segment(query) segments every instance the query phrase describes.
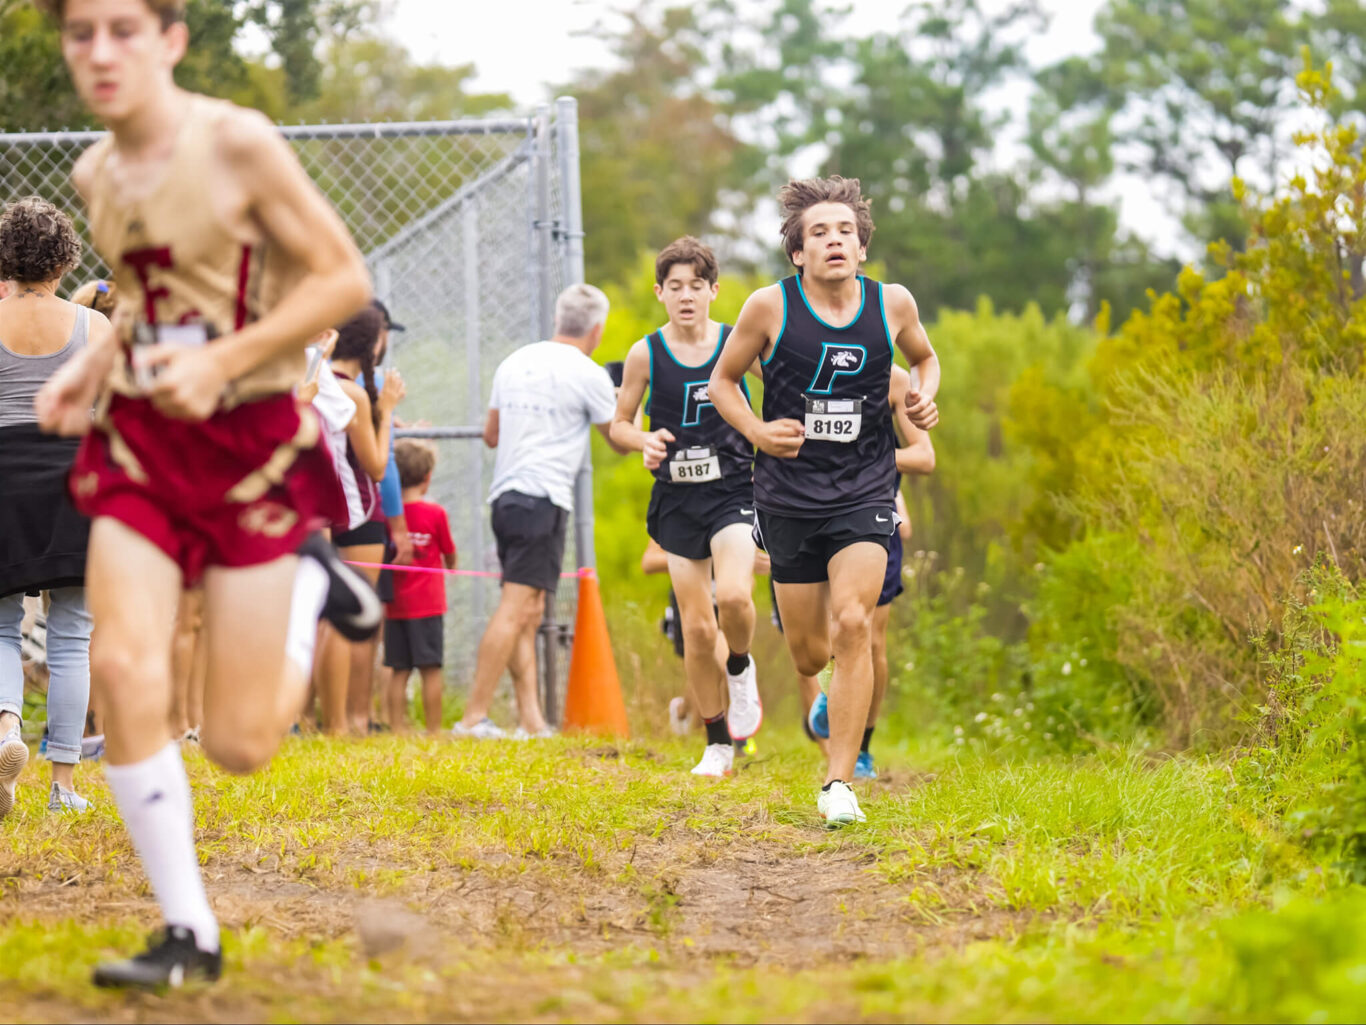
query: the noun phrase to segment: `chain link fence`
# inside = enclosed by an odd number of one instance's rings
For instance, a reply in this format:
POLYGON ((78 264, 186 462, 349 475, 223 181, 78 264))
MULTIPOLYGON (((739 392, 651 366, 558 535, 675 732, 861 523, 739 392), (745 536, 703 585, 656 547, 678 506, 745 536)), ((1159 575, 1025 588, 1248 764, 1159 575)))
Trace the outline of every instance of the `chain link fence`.
MULTIPOLYGON (((398 433, 435 439, 441 452, 431 497, 447 509, 462 568, 494 572, 498 569, 485 500, 494 460, 480 439, 487 397, 497 364, 517 347, 551 335, 554 299, 563 286, 583 279, 576 103, 565 97, 527 117, 436 122, 287 126, 282 129, 303 165, 345 221, 373 274, 376 293, 406 330, 391 337, 387 365, 401 369, 409 389, 398 416, 411 425, 398 433)), ((81 152, 101 136, 95 132, 0 133, 0 203, 36 193, 66 211, 88 241, 84 207, 70 184, 70 169, 81 152)), ((461 688, 472 678, 478 642, 498 596, 497 579, 459 577, 448 584, 447 681, 461 688)), ((559 721, 577 590, 566 580, 548 610, 537 653, 541 683, 551 721, 559 721)), ((576 493, 575 544, 567 547, 566 569, 592 564, 591 468, 586 459, 576 493)), ((88 244, 80 265, 65 281, 69 289, 109 272, 88 244)))

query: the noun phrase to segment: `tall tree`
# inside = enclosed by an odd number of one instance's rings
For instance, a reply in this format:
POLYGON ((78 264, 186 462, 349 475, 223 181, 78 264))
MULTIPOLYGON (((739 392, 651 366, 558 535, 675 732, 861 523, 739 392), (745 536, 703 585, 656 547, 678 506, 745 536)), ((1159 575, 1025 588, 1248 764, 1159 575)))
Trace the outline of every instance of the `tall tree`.
POLYGON ((1039 201, 1038 216, 1053 225, 1053 235, 1069 241, 1068 266, 1073 307, 1090 322, 1107 302, 1119 321, 1145 300, 1148 288, 1170 288, 1178 268, 1170 262, 1153 260, 1144 242, 1120 231, 1118 206, 1108 192, 1115 170, 1113 121, 1119 106, 1113 91, 1107 88, 1101 63, 1095 58, 1072 57, 1037 72, 1028 112, 1026 140, 1045 187, 1061 190, 1060 198, 1039 201))
POLYGON ((1366 115, 1366 6, 1359 0, 1324 0, 1320 9, 1307 17, 1306 34, 1314 58, 1319 61, 1330 61, 1333 65, 1332 80, 1336 93, 1326 101, 1329 114, 1340 119, 1349 112, 1366 115))
MULTIPOLYGON (((349 36, 376 10, 373 0, 188 0, 186 17, 192 45, 176 71, 176 80, 185 87, 260 108, 275 118, 287 117, 292 108, 316 96, 321 73, 319 40, 349 36), (262 27, 272 47, 260 60, 244 55, 241 42, 248 25, 262 27)), ((61 58, 59 32, 28 0, 0 0, 0 131, 91 127, 94 123, 77 98, 61 58)))
POLYGON ((342 121, 438 120, 480 115, 513 107, 509 95, 470 92, 467 85, 476 72, 473 65, 454 66, 417 64, 402 45, 382 37, 360 36, 338 40, 326 49, 319 77, 319 95, 313 100, 296 106, 292 115, 303 121, 342 121))
POLYGON ((1103 60, 1109 82, 1125 98, 1122 129, 1129 167, 1174 189, 1186 228, 1199 240, 1223 239, 1241 245, 1246 229, 1228 188, 1232 177, 1255 175, 1268 184, 1275 181, 1286 143, 1281 125, 1293 103, 1300 31, 1289 0, 1111 0, 1096 18, 1096 28, 1103 41, 1103 60))
POLYGON ((620 281, 628 276, 641 249, 659 248, 681 234, 725 233, 727 213, 749 210, 755 171, 762 161, 757 148, 736 136, 729 114, 706 85, 708 33, 701 28, 704 9, 646 7, 625 14, 625 29, 607 36, 621 64, 617 69, 588 71, 568 86, 580 103, 583 202, 585 222, 592 226, 586 242, 586 269, 591 280, 620 281))
POLYGON ((830 152, 822 170, 860 178, 873 204, 878 226, 874 252, 894 277, 910 282, 928 316, 943 307, 971 308, 979 295, 988 294, 1003 308, 1018 309, 1035 300, 1051 313, 1068 307, 1069 245, 1032 212, 1027 178, 994 167, 994 147, 1010 115, 987 103, 988 91, 1027 71, 1022 46, 1027 33, 1042 26, 1042 11, 1034 0, 1023 0, 993 15, 977 0, 948 0, 938 4, 916 3, 907 10, 896 32, 880 33, 856 42, 852 54, 854 77, 824 134, 830 152))

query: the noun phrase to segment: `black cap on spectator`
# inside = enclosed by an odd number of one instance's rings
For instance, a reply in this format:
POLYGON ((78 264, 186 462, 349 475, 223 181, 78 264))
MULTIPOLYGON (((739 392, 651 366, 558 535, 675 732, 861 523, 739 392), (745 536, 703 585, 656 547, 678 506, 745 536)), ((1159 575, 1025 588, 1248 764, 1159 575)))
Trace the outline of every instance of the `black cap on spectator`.
POLYGON ((383 315, 387 330, 392 331, 402 332, 406 331, 406 327, 402 324, 394 322, 385 304, 377 298, 372 299, 372 305, 383 315))

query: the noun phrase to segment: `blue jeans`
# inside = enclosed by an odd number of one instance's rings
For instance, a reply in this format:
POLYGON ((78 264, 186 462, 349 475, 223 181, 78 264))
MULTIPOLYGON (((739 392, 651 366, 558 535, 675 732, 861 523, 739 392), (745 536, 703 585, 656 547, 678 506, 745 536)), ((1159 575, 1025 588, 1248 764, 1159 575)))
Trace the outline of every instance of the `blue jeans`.
MULTIPOLYGON (((79 761, 90 690, 89 647, 91 619, 86 609, 84 587, 70 587, 51 590, 47 617, 47 664, 49 669, 47 757, 51 762, 73 764, 79 761)), ((23 676, 21 660, 21 628, 23 616, 23 594, 0 597, 0 712, 10 712, 22 718, 23 700, 23 676)))

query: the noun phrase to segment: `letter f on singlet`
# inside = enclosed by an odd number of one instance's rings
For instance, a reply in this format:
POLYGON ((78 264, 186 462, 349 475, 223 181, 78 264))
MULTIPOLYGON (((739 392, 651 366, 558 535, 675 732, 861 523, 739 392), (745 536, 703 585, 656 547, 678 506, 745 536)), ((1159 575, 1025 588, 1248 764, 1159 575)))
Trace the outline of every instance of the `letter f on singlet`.
POLYGON ((867 352, 863 346, 850 343, 824 342, 822 348, 818 368, 807 391, 809 394, 827 395, 831 393, 835 381, 841 376, 857 376, 862 370, 867 360, 867 352))
POLYGON ((681 425, 685 427, 698 426, 700 422, 702 409, 713 405, 709 398, 709 381, 705 380, 686 382, 684 389, 683 415, 681 425))

